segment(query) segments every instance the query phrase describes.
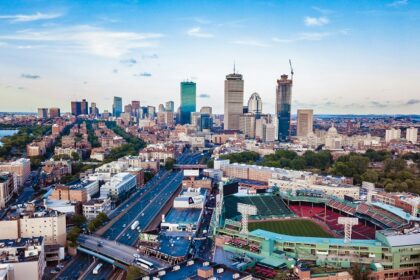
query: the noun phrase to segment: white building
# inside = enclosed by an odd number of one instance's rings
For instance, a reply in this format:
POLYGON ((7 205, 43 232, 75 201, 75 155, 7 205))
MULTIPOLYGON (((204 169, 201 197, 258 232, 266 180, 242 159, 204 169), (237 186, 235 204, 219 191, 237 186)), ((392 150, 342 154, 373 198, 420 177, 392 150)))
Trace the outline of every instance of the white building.
POLYGON ((400 129, 390 128, 392 129, 387 129, 385 135, 385 142, 388 143, 392 141, 393 140, 400 140, 401 136, 401 131, 400 129))
POLYGON ((123 172, 125 173, 119 173, 113 176, 110 181, 106 183, 101 187, 100 194, 100 198, 105 198, 110 197, 114 200, 117 200, 131 190, 136 187, 136 177, 133 175, 129 173, 123 172))
POLYGON ((104 212, 102 213, 108 214, 111 209, 111 200, 108 198, 104 199, 93 199, 83 205, 83 215, 89 220, 95 219, 99 213, 104 212))
POLYGON ((418 136, 418 128, 412 127, 408 128, 407 127, 406 134, 406 140, 414 144, 418 143, 417 142, 418 136))

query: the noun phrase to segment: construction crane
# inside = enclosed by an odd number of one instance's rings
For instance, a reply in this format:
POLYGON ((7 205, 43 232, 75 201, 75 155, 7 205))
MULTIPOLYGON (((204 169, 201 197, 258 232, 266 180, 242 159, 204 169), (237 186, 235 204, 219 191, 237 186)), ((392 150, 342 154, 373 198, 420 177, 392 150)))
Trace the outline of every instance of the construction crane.
POLYGON ((289 63, 291 71, 291 80, 293 80, 293 77, 294 73, 291 61, 291 59, 289 59, 289 63))

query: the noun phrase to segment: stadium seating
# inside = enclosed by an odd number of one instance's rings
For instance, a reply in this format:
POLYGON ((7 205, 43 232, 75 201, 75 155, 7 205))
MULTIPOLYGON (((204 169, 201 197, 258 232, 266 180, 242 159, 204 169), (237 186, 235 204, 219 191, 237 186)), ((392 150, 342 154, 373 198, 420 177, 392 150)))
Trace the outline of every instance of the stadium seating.
POLYGON ((237 196, 232 195, 224 197, 224 203, 223 203, 225 219, 240 219, 240 214, 237 210, 237 204, 240 203, 248 204, 256 206, 257 210, 257 214, 255 218, 280 217, 285 217, 293 215, 293 213, 287 206, 279 196, 264 195, 242 196, 237 196))
POLYGON ((368 205, 363 203, 359 205, 358 204, 357 211, 359 213, 365 215, 376 221, 388 228, 397 228, 406 223, 405 220, 398 216, 392 213, 378 207, 372 205, 368 205))

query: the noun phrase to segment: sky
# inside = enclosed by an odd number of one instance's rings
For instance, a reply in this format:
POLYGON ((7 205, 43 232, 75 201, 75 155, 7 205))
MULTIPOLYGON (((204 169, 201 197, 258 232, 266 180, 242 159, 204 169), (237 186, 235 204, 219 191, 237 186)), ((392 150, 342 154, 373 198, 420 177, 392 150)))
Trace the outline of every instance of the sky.
POLYGON ((250 0, 210 1, 164 1, 50 0, 12 1, 0 0, 0 111, 18 111, 35 112, 38 107, 60 107, 65 112, 70 111, 70 101, 85 98, 90 102, 96 102, 100 110, 111 110, 113 96, 122 96, 124 105, 133 100, 140 100, 142 105, 155 105, 171 100, 179 107, 181 80, 194 80, 197 84, 197 106, 212 106, 215 113, 223 113, 224 79, 232 70, 235 62, 237 72, 242 73, 245 83, 244 104, 254 91, 259 93, 263 101, 263 113, 274 113, 276 79, 282 74, 290 74, 289 59, 292 60, 294 71, 292 113, 301 108, 313 108, 315 114, 420 114, 420 1, 407 0, 313 1, 250 0))

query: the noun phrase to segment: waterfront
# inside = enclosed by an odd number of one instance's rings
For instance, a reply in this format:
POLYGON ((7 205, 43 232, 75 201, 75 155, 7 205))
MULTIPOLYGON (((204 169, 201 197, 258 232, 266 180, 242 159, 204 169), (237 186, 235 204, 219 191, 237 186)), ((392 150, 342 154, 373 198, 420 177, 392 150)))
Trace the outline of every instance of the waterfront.
MULTIPOLYGON (((8 130, 0 130, 0 139, 6 136, 10 136, 15 134, 19 131, 15 129, 10 129, 8 130)), ((0 140, 0 146, 4 145, 3 144, 0 140)))

